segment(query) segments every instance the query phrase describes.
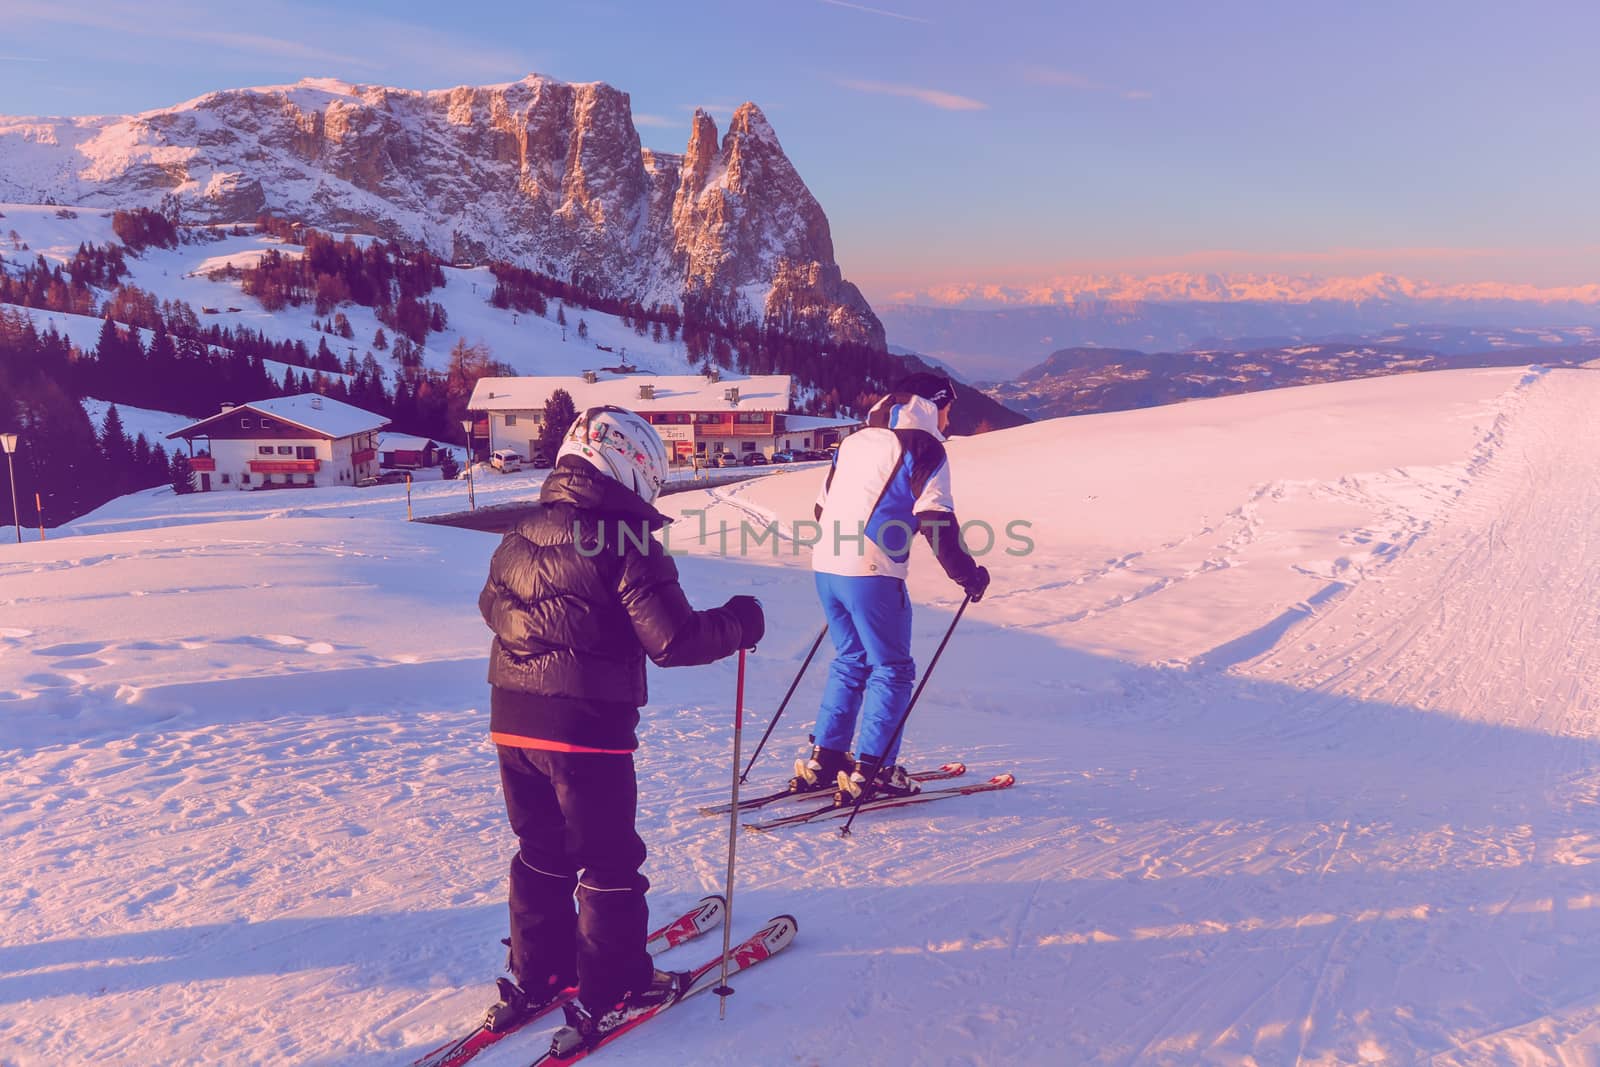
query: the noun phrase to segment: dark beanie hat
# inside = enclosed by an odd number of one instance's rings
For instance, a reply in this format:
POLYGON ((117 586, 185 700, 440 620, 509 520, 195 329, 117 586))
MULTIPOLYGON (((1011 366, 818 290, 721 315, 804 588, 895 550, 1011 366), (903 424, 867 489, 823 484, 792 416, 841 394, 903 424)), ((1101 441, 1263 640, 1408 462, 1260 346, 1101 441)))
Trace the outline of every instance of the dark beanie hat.
POLYGON ((902 379, 895 389, 895 393, 907 393, 928 399, 941 409, 949 407, 955 398, 954 384, 944 376, 927 372, 916 372, 902 379))

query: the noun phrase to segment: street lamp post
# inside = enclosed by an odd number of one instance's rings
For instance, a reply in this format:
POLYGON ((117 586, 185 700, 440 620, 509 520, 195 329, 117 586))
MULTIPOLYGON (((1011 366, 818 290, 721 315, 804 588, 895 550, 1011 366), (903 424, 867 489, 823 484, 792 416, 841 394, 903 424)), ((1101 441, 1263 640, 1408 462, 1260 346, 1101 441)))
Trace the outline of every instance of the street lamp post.
POLYGON ((7 459, 8 473, 13 509, 13 523, 16 533, 16 539, 19 545, 22 541, 20 530, 20 520, 17 502, 14 465, 12 457, 17 447, 18 435, 14 433, 0 433, 0 448, 5 452, 7 459))
POLYGON ((472 438, 473 419, 462 419, 461 424, 466 436, 467 448, 466 460, 469 489, 469 510, 475 510, 475 494, 472 469, 473 465, 472 438))

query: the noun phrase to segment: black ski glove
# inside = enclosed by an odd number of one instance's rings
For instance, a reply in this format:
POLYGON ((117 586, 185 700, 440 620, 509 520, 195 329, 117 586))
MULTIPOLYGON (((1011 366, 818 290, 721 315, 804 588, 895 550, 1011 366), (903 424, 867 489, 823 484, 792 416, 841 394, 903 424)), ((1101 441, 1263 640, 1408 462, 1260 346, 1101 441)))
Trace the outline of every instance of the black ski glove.
POLYGON ((990 583, 990 574, 986 568, 980 565, 976 569, 971 577, 962 583, 963 590, 973 603, 981 601, 990 583))
POLYGON ((765 630, 764 614, 760 601, 752 596, 741 595, 733 597, 724 605, 724 609, 732 613, 739 624, 741 632, 739 647, 745 649, 754 648, 764 636, 765 630))

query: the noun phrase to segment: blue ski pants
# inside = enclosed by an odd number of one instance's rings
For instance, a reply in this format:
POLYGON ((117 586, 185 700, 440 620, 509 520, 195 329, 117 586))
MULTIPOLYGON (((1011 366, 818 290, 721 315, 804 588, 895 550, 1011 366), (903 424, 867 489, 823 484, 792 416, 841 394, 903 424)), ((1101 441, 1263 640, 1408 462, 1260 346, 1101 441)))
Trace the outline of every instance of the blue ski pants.
POLYGON ((823 693, 815 731, 815 745, 841 751, 849 750, 860 718, 861 732, 855 750, 860 757, 881 756, 884 764, 894 763, 901 739, 890 740, 909 703, 915 679, 915 665, 910 652, 912 612, 904 580, 884 575, 842 576, 818 572, 814 578, 835 652, 823 693))

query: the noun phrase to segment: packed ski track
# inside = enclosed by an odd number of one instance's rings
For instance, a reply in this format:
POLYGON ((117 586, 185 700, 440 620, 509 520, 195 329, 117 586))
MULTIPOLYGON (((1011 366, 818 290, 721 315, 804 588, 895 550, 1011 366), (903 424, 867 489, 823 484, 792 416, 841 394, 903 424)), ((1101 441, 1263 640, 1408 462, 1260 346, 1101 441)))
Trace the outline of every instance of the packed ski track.
MULTIPOLYGON (((597 1053, 594 1063, 1264 1064, 1600 1064, 1600 761, 1597 757, 1600 590, 1600 373, 1532 370, 1441 373, 1298 389, 1034 425, 952 443, 958 509, 998 530, 992 593, 967 612, 910 723, 904 761, 918 769, 963 760, 971 783, 1014 772, 1015 788, 862 817, 846 840, 830 822, 741 835, 731 926, 737 940, 783 912, 800 920, 793 947, 736 981, 725 1021, 700 997, 597 1053), (1005 524, 1027 519, 1031 549, 1008 557, 1005 524)), ((505 872, 512 853, 487 733, 486 634, 474 607, 495 537, 403 521, 393 502, 255 511, 143 494, 85 516, 74 535, 0 550, 0 1064, 405 1064, 467 1029, 490 1001, 503 956, 505 872)), ((703 606, 743 591, 766 603, 769 635, 752 660, 744 752, 750 753, 821 624, 794 520, 808 518, 822 471, 813 467, 664 499, 686 589, 703 606), (773 522, 782 534, 739 551, 740 530, 773 522)), ((734 667, 727 665, 652 673, 638 768, 654 917, 671 917, 724 884, 728 819, 698 810, 728 800, 734 667)), ((745 788, 767 792, 804 749, 824 669, 814 663, 745 788)), ((946 629, 960 596, 920 548, 911 581, 920 662, 946 629)), ((473 1064, 525 1065, 546 1047, 557 1018, 490 1047, 473 1064)), ((688 969, 714 949, 707 937, 662 956, 663 965, 688 969)))

